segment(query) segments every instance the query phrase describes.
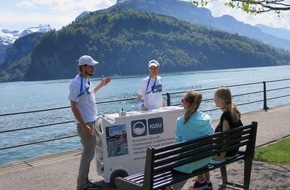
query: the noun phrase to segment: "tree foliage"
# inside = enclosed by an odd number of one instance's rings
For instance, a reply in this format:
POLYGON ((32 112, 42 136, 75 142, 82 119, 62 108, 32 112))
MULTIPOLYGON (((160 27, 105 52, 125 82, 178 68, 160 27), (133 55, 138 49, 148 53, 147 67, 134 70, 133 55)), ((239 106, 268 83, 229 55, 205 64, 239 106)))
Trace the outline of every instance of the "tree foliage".
MULTIPOLYGON (((242 10, 248 13, 258 14, 260 13, 269 12, 273 11, 279 14, 280 14, 281 11, 285 11, 290 10, 290 1, 288 0, 226 0, 224 4, 232 8, 237 8, 242 10)), ((206 0, 190 0, 191 2, 197 6, 204 6, 213 1, 219 1, 217 0, 210 0, 212 1, 206 0)))

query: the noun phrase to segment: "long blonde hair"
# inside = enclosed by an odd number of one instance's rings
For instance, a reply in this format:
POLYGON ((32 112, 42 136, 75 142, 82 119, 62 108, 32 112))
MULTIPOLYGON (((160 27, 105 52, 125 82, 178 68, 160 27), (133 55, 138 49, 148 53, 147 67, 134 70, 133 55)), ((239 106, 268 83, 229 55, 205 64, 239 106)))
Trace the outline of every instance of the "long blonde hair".
POLYGON ((234 122, 236 122, 241 118, 241 114, 240 112, 235 105, 232 99, 232 97, 230 89, 224 86, 222 86, 216 90, 215 93, 217 96, 223 99, 225 104, 223 108, 230 112, 234 122))
POLYGON ((189 120, 190 116, 196 112, 197 112, 198 109, 200 105, 202 98, 202 94, 200 92, 196 91, 188 91, 184 96, 184 100, 190 104, 191 104, 191 105, 190 109, 189 109, 185 111, 184 120, 184 124, 189 120))

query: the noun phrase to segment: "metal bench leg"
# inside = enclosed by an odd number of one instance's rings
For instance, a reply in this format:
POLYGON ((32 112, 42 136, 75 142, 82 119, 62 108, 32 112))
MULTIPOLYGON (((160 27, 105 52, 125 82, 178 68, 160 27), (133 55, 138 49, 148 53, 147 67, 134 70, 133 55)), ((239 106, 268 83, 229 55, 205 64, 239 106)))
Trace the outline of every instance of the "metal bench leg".
POLYGON ((227 177, 227 175, 226 166, 224 166, 220 167, 220 168, 222 180, 222 182, 221 186, 226 186, 228 182, 227 177))
POLYGON ((252 165, 253 159, 251 158, 246 158, 244 161, 244 182, 243 186, 244 184, 244 189, 248 190, 250 186, 251 175, 252 165))

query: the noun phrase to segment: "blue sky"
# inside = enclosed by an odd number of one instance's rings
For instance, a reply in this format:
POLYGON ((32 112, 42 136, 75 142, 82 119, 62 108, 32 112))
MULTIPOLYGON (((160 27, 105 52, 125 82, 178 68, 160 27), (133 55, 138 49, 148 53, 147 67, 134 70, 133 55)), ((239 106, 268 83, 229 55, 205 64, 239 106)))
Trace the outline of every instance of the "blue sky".
MULTIPOLYGON (((76 17, 84 11, 94 11, 106 8, 115 4, 117 0, 8 0, 4 1, 1 1, 0 12, 0 28, 3 28, 11 30, 17 30, 21 31, 29 27, 47 24, 50 24, 51 27, 58 30, 72 22, 76 17)), ((227 14, 234 16, 238 20, 253 25, 258 24, 262 24, 273 27, 280 28, 290 29, 290 11, 284 11, 279 18, 276 14, 270 13, 254 16, 235 9, 232 9, 223 5, 223 0, 211 2, 207 7, 213 12, 213 16, 220 16, 227 14)))
POLYGON ((7 1, 2 0, 0 8, 0 28, 3 28, 11 30, 19 30, 21 31, 29 27, 34 26, 49 24, 50 24, 52 28, 59 29, 63 26, 67 25, 73 21, 79 15, 84 11, 93 11, 106 8, 116 3, 116 0, 5 0, 7 1))

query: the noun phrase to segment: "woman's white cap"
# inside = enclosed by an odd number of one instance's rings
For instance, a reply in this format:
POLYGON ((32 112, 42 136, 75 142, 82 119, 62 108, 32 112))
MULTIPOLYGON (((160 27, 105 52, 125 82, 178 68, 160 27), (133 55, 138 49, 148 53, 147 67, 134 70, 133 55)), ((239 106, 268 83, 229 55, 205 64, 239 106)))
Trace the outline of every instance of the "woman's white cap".
POLYGON ((149 60, 148 67, 150 68, 152 66, 159 67, 159 62, 156 60, 151 60, 150 62, 149 60))

